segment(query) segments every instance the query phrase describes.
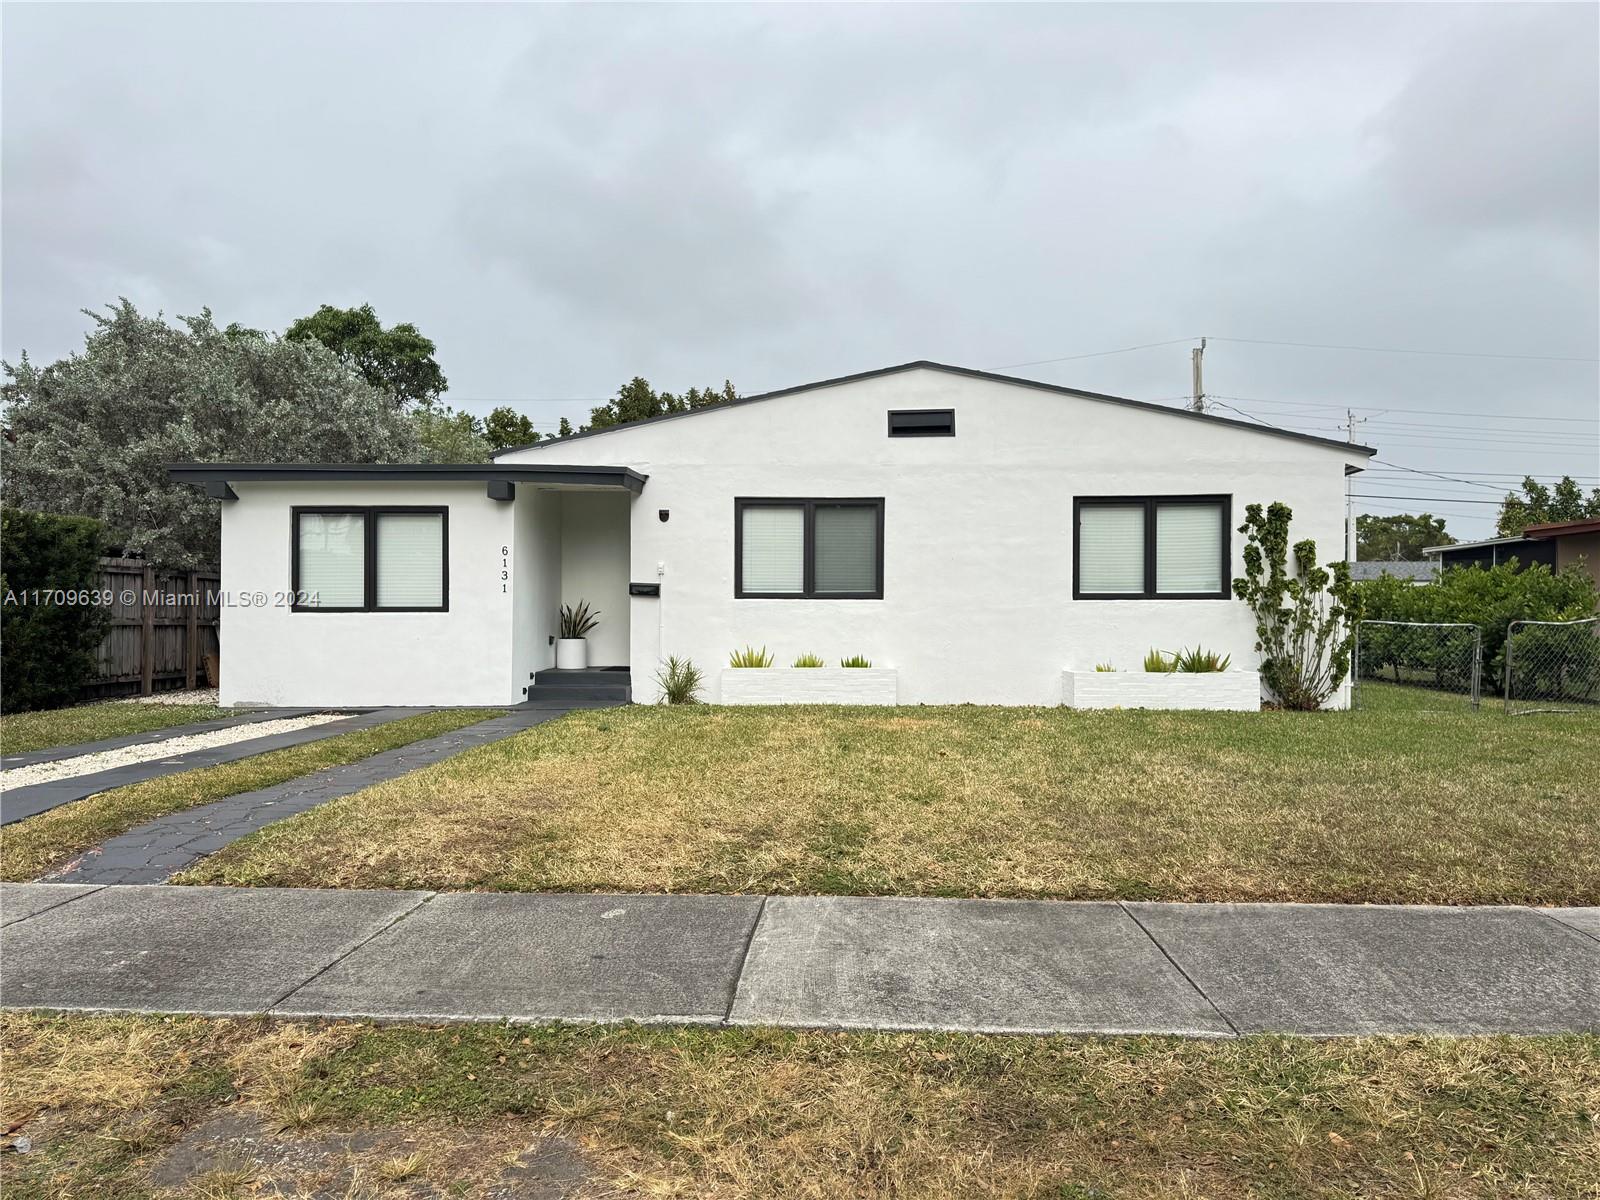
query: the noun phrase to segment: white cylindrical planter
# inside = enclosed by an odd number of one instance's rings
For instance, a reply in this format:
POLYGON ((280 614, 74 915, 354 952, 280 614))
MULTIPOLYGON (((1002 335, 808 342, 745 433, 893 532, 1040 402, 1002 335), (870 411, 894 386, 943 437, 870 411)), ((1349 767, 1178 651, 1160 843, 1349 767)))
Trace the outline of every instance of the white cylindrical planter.
POLYGON ((587 667, 587 640, 583 638, 558 638, 556 642, 556 668, 561 669, 583 669, 587 667))

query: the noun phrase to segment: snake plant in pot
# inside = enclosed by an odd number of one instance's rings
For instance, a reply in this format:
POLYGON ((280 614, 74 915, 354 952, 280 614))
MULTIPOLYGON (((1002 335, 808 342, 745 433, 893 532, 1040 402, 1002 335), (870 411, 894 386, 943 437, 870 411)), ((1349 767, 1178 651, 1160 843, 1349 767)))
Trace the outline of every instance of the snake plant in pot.
POLYGON ((586 636, 598 623, 599 612, 591 610, 586 601, 580 601, 576 607, 565 605, 560 609, 560 635, 556 642, 556 667, 560 669, 582 669, 588 666, 587 642, 586 636))

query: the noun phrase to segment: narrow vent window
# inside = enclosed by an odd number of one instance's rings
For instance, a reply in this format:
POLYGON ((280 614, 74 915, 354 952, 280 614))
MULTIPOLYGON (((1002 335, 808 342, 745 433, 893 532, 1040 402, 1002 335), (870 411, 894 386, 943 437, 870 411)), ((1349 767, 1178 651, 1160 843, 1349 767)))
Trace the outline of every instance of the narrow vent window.
POLYGON ((888 415, 888 436, 893 437, 946 437, 955 435, 955 409, 923 409, 919 410, 889 410, 888 415))

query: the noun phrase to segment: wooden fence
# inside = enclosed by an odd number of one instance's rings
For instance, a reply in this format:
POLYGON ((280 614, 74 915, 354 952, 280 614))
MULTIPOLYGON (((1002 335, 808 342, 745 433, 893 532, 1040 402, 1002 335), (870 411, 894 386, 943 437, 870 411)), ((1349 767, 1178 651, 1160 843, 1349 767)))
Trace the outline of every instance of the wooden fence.
POLYGON ((207 684, 207 657, 214 663, 219 652, 220 576, 215 570, 181 572, 156 568, 139 559, 102 558, 99 588, 110 593, 111 626, 97 651, 97 673, 84 685, 87 697, 134 693, 146 695, 178 687, 192 688, 207 684))

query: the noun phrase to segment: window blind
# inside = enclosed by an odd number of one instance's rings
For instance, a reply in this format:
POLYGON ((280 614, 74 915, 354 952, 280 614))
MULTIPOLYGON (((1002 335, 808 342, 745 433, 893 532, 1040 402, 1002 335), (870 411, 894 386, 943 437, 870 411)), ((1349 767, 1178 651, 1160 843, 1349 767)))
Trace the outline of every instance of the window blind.
POLYGON ((814 591, 818 594, 843 593, 871 593, 877 590, 877 508, 858 505, 819 506, 814 510, 814 591))
POLYGON ((1145 509, 1143 505, 1118 505, 1084 504, 1079 511, 1078 545, 1079 591, 1086 594, 1139 594, 1145 591, 1145 558, 1144 541, 1145 509))
POLYGON ((365 528, 363 515, 300 513, 299 536, 298 588, 304 596, 304 607, 340 608, 362 608, 365 602, 365 528))
POLYGON ((748 593, 798 594, 804 590, 804 535, 805 509, 799 506, 748 506, 742 510, 742 589, 748 593))
POLYGON ((376 516, 376 607, 381 608, 437 608, 443 606, 444 547, 442 515, 437 513, 381 513, 376 516))
POLYGON ((1220 506, 1212 504, 1158 505, 1156 515, 1157 594, 1219 593, 1222 589, 1222 519, 1220 506))

